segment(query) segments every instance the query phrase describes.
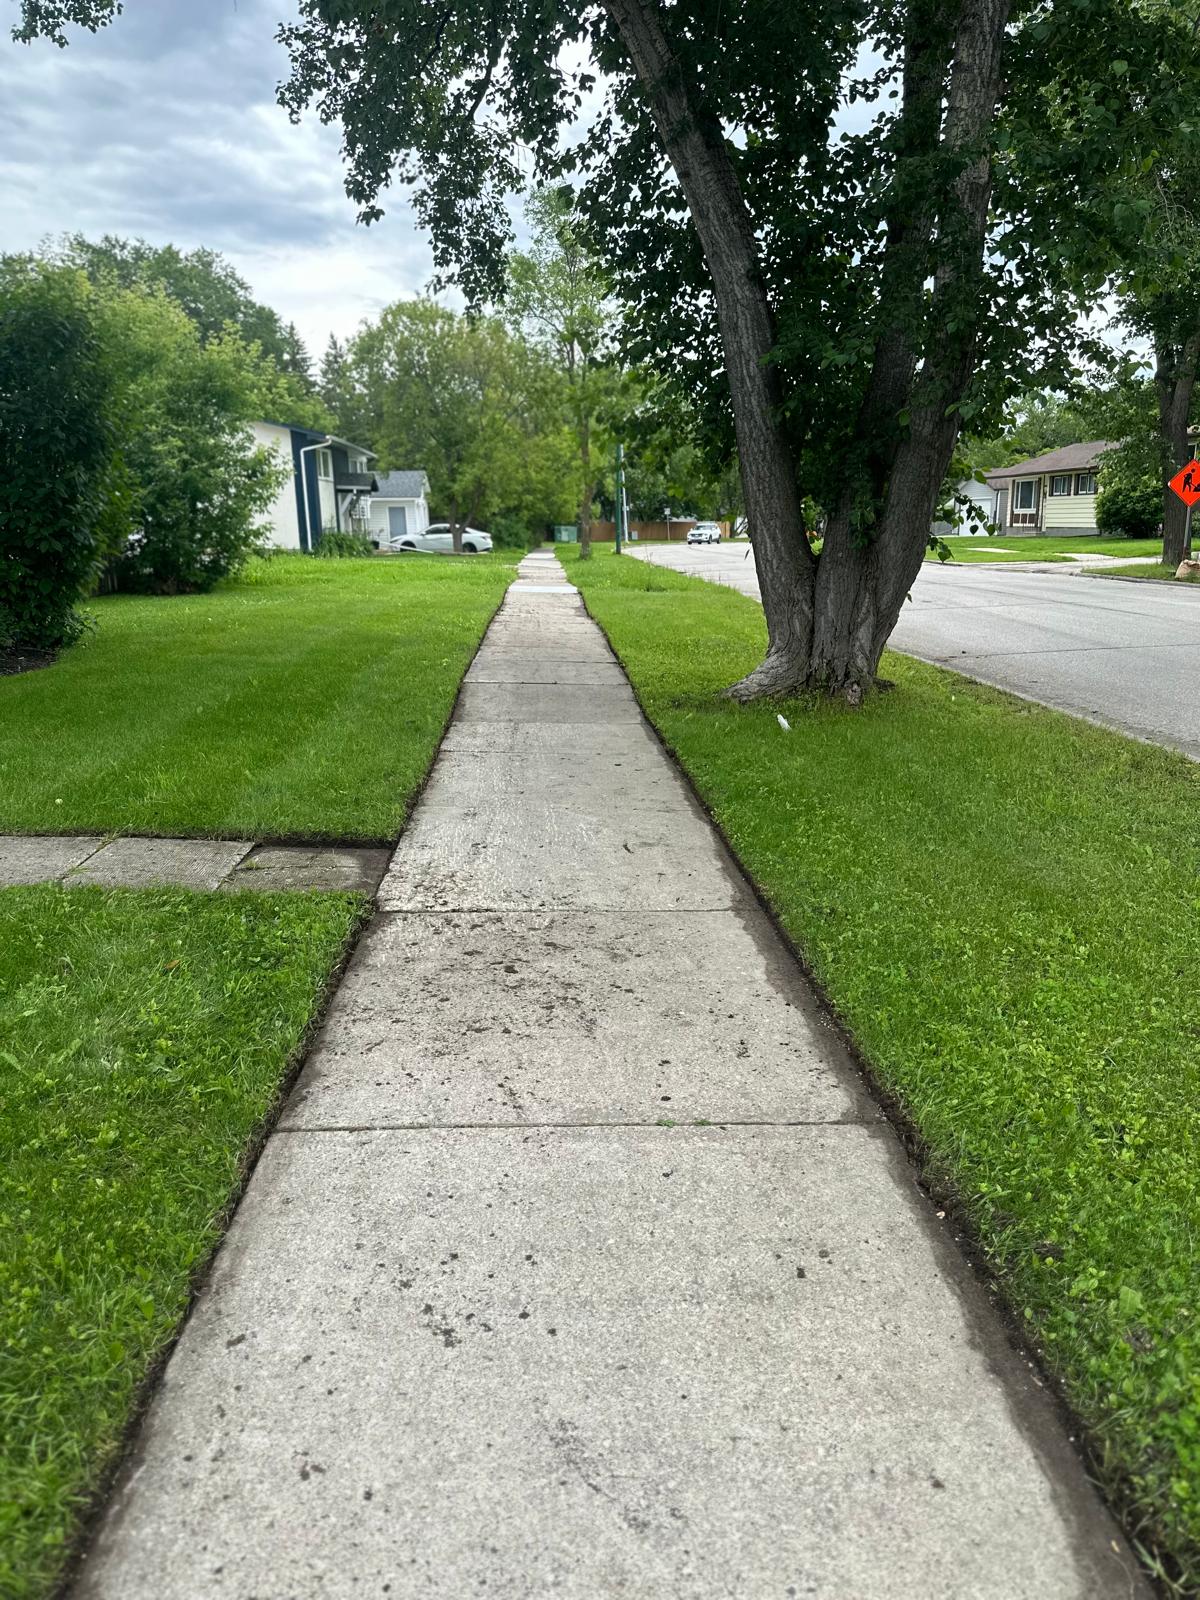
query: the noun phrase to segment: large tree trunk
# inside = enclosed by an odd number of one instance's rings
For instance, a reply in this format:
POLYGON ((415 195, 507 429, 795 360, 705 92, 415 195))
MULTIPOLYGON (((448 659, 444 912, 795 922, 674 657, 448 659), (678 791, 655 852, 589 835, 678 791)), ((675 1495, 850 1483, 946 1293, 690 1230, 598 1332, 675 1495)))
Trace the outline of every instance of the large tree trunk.
POLYGON ((876 676, 880 657, 923 559, 937 498, 958 432, 957 409, 973 373, 991 173, 987 142, 999 92, 1000 56, 1011 0, 964 0, 957 12, 936 0, 910 0, 899 148, 926 186, 919 196, 898 181, 883 260, 874 364, 856 429, 856 457, 846 467, 846 487, 830 515, 819 564, 808 547, 793 456, 779 422, 781 387, 772 359, 774 323, 757 261, 754 231, 719 124, 692 93, 671 50, 655 0, 604 0, 646 93, 663 145, 680 181, 711 272, 732 396, 743 484, 768 629, 768 654, 760 667, 730 692, 740 699, 816 687, 857 701, 876 676), (961 163, 958 175, 944 195, 929 192, 930 153, 961 163))
POLYGON ((1190 555, 1187 512, 1184 502, 1167 486, 1170 480, 1192 457, 1188 426, 1200 355, 1200 332, 1178 346, 1163 345, 1156 349, 1155 385, 1157 394, 1164 491, 1162 562, 1174 569, 1190 555))
POLYGON ((651 0, 603 0, 641 82, 666 153, 684 191, 712 279, 731 394, 747 518, 752 535, 768 632, 768 653, 760 667, 732 691, 740 698, 795 691, 808 681, 812 635, 815 564, 806 534, 795 461, 780 423, 782 395, 778 371, 771 359, 775 342, 773 319, 759 267, 753 228, 717 119, 694 100, 663 28, 660 7, 651 0))
MULTIPOLYGON (((942 155, 962 161, 958 176, 936 210, 937 253, 924 358, 918 366, 910 330, 932 259, 932 248, 919 249, 922 233, 929 242, 934 232, 933 216, 919 210, 909 224, 890 227, 881 288, 881 331, 858 433, 873 480, 867 485, 851 483, 827 531, 818 573, 812 681, 855 702, 874 680, 882 652, 921 568, 940 489, 959 429, 958 409, 972 376, 982 299, 983 261, 991 183, 988 137, 999 93, 1001 52, 1011 0, 965 0, 958 18, 944 122, 934 144, 942 155), (909 412, 905 427, 897 425, 900 406, 909 412), (908 374, 905 383, 894 381, 897 369, 908 374)), ((937 41, 915 4, 909 18, 913 41, 905 63, 904 114, 916 155, 928 148, 931 94, 940 72, 937 41)))

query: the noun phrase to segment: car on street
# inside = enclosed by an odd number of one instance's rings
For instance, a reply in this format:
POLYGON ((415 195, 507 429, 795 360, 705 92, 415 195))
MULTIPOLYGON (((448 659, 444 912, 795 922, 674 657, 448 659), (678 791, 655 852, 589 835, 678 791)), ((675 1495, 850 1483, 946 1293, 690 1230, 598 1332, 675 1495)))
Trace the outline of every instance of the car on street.
POLYGON ((687 544, 706 544, 719 543, 721 539, 721 530, 717 523, 709 521, 704 521, 698 523, 688 531, 686 538, 687 544))
MULTIPOLYGON (((392 543, 391 548, 396 550, 432 553, 453 553, 453 540, 450 525, 443 523, 431 525, 421 532, 407 533, 392 543)), ((493 541, 487 532, 465 526, 462 530, 462 551, 466 554, 482 553, 493 550, 493 541)))

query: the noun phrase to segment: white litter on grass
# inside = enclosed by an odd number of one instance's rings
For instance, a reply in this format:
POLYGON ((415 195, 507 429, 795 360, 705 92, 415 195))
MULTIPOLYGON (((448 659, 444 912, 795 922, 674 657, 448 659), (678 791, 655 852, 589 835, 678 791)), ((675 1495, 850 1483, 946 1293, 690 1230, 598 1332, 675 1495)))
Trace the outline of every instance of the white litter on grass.
POLYGON ((777 713, 777 721, 780 727, 785 731, 791 731, 791 726, 787 719, 781 714, 777 713))

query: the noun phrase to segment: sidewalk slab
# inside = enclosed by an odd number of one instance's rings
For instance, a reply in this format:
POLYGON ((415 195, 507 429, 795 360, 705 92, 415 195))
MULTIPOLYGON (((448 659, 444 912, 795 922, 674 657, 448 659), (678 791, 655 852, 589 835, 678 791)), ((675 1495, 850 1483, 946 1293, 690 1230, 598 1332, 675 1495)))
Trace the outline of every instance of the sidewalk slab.
POLYGON ((599 723, 576 727, 565 723, 469 722, 452 721, 440 748, 439 761, 448 753, 535 760, 578 759, 585 762, 589 756, 657 763, 659 771, 670 767, 663 759, 662 750, 645 723, 622 722, 611 724, 599 723))
POLYGON ((458 704, 457 719, 465 723, 506 721, 581 724, 622 722, 642 724, 642 714, 628 685, 600 687, 587 685, 470 682, 463 685, 458 704))
POLYGON ((390 852, 386 849, 259 845, 229 875, 220 887, 226 891, 256 890, 260 892, 303 891, 354 892, 373 896, 387 868, 390 852))
POLYGON ((77 1600, 411 1597, 627 1595, 646 1599, 815 1595, 844 1600, 1124 1600, 1139 1589, 1043 1398, 998 1336, 948 1242, 936 1234, 889 1131, 848 1125, 834 1128, 503 1130, 274 1136, 148 1417, 140 1448, 76 1587, 77 1600))
POLYGON ((109 887, 129 887, 134 888, 172 886, 201 890, 214 890, 252 848, 252 841, 218 841, 195 839, 162 839, 124 837, 113 840, 72 873, 68 881, 72 884, 91 883, 109 887))
POLYGON ((102 836, 29 836, 0 836, 0 887, 25 886, 58 879, 94 855, 102 843, 102 836))
POLYGON ((552 657, 543 652, 497 651, 474 663, 466 676, 466 683, 515 684, 553 684, 628 687, 627 679, 616 661, 583 661, 552 657))
POLYGON ((378 918, 361 942, 283 1117, 282 1127, 586 1123, 868 1121, 877 1119, 827 1022, 817 1013, 793 965, 780 960, 774 941, 764 946, 751 926, 719 914, 396 915, 378 918))
MULTIPOLYGON (((425 791, 425 799, 434 807, 460 807, 464 812, 491 813, 503 827, 527 805, 599 810, 625 816, 637 811, 671 811, 699 815, 695 801, 677 775, 664 763, 659 749, 631 741, 601 752, 575 743, 565 748, 559 742, 503 747, 486 751, 442 750, 425 791)), ((515 724, 478 725, 472 727, 521 727, 515 724)))
POLYGON ((746 900, 746 892, 734 878, 711 829, 697 817, 675 812, 657 815, 647 810, 616 817, 608 810, 585 810, 583 805, 602 806, 603 798, 592 795, 578 807, 526 807, 506 825, 493 811, 467 812, 458 807, 421 805, 404 834, 380 889, 380 907, 389 911, 619 910, 692 911, 727 909, 746 900))

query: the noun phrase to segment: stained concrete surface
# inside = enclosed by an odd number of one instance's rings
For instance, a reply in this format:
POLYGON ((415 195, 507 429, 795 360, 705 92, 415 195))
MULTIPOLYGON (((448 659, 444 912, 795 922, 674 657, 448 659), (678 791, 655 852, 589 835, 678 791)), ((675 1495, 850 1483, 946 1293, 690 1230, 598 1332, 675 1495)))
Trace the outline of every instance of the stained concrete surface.
POLYGON ((875 1116, 849 1074, 829 1064, 841 1051, 835 1035, 813 1006, 798 973, 726 913, 674 916, 629 912, 404 916, 379 917, 360 944, 284 1116, 284 1127, 485 1123, 826 1122, 875 1116))
POLYGON ((0 887, 31 885, 60 879, 96 853, 103 841, 99 835, 68 836, 11 836, 0 836, 0 887))
POLYGON ((176 886, 200 890, 215 890, 251 849, 251 841, 218 841, 195 839, 161 839, 122 837, 113 840, 70 875, 69 883, 132 888, 176 886))
POLYGON ((310 891, 358 892, 373 895, 387 868, 389 851, 362 847, 255 845, 238 842, 124 836, 105 845, 102 837, 0 836, 0 887, 54 881, 134 888, 172 886, 203 890, 310 891))
POLYGON ((950 1250, 931 1238, 923 1205, 886 1129, 834 1128, 466 1130, 275 1135, 152 1409, 140 1449, 76 1591, 81 1600, 391 1596, 693 1597, 965 1600, 1084 1600, 1132 1593, 1126 1563, 1028 1376, 960 1298, 950 1250))
POLYGON ((387 869, 389 850, 351 847, 259 845, 224 879, 221 888, 230 891, 255 890, 263 892, 286 890, 352 892, 373 895, 387 869))
MULTIPOLYGON (((353 1596, 628 1596, 656 1600, 820 1596, 835 1600, 1100 1600, 1144 1594, 1130 1552, 1092 1491, 1045 1394, 1035 1385, 803 987, 799 974, 701 817, 687 807, 655 817, 613 814, 597 787, 614 752, 647 749, 615 700, 610 720, 568 720, 581 695, 554 685, 481 695, 449 732, 454 765, 437 772, 391 867, 379 911, 175 1352, 76 1590, 82 1600, 347 1600, 353 1596), (548 761, 569 749, 581 758, 577 793, 504 795, 501 782, 523 750, 548 761), (517 906, 478 916, 474 897, 499 883, 517 906), (494 779, 454 792, 469 762, 497 764, 494 779)), ((597 638, 571 595, 510 598, 481 655, 515 609, 557 611, 557 645, 597 638)))

